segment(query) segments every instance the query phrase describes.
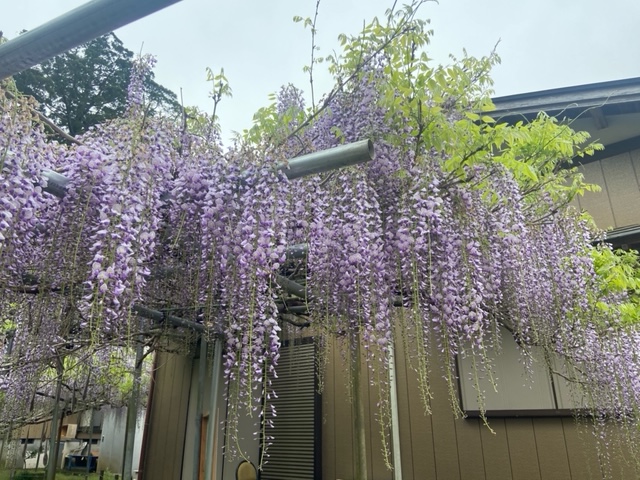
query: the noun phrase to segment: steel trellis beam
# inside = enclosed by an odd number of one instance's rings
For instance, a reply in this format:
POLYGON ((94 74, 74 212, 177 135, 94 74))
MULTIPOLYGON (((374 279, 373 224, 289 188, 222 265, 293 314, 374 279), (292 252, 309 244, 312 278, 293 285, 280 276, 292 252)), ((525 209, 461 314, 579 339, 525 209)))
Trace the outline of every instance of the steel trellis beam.
POLYGON ((93 0, 19 36, 0 46, 0 80, 13 75, 85 43, 182 0, 93 0))

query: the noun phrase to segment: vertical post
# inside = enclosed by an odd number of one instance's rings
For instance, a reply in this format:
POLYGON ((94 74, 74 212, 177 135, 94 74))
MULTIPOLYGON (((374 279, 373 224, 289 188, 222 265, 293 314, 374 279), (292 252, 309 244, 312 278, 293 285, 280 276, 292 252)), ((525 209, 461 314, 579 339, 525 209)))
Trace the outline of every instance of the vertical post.
MULTIPOLYGON (((24 445, 22 450, 22 454, 21 456, 23 467, 26 467, 25 462, 26 453, 27 449, 30 430, 30 425, 28 425, 27 428, 26 436, 24 445)), ((15 473, 15 464, 12 465, 11 474, 11 478, 13 478, 15 473)))
POLYGON ((124 451, 124 455, 122 476, 123 480, 132 480, 134 447, 140 392, 140 383, 144 353, 144 349, 142 343, 138 343, 136 347, 136 356, 133 377, 133 383, 131 397, 128 404, 126 429, 124 451))
POLYGON ((56 366, 57 376, 55 398, 51 422, 51 426, 49 452, 49 456, 46 474, 46 480, 54 480, 57 467, 59 438, 60 435, 61 425, 59 425, 61 419, 60 410, 60 398, 64 369, 61 358, 57 358, 57 364, 56 366))
POLYGON ((87 479, 90 472, 92 460, 92 437, 93 429, 94 413, 94 409, 92 406, 90 410, 89 434, 88 443, 87 462, 85 479, 87 479))
POLYGON ((364 386, 361 377, 361 357, 360 336, 358 331, 354 335, 354 351, 351 352, 351 375, 353 386, 353 392, 352 407, 355 445, 354 446, 354 454, 355 480, 367 480, 366 449, 366 441, 364 417, 365 417, 362 393, 364 386))
POLYGON ((46 424, 47 423, 43 424, 40 440, 40 446, 39 446, 37 455, 36 460, 36 469, 40 467, 40 463, 41 451, 43 448, 44 443, 46 438, 46 424))
MULTIPOLYGON (((1 462, 5 453, 5 447, 6 445, 8 450, 8 444, 10 440, 11 432, 13 427, 13 423, 14 422, 10 421, 5 437, 0 446, 0 460, 1 462)), ((6 336, 7 342, 6 355, 10 358, 12 353, 15 335, 15 330, 8 331, 6 336)), ((6 457, 4 460, 4 465, 6 468, 6 457)), ((8 373, 9 370, 2 373, 8 373)))
POLYGON ((198 391, 195 420, 195 435, 193 453, 194 451, 193 466, 193 480, 199 480, 201 447, 200 449, 201 439, 201 434, 203 411, 204 383, 207 359, 207 343, 203 334, 200 337, 200 348, 198 374, 198 391))
POLYGON ((222 341, 220 337, 216 337, 214 343, 214 349, 213 354, 214 358, 211 375, 210 406, 209 419, 207 427, 206 453, 205 462, 205 480, 211 480, 212 476, 214 449, 214 434, 217 428, 216 414, 219 388, 219 373, 221 369, 222 361, 222 341))
POLYGON ((399 415, 397 391, 395 354, 395 347, 392 342, 389 347, 388 362, 390 398, 391 418, 392 440, 393 470, 393 480, 402 480, 401 449, 400 445, 399 424, 399 415))
MULTIPOLYGON (((11 433, 13 426, 12 422, 10 420, 7 430, 6 434, 0 446, 0 460, 2 460, 5 453, 5 446, 6 444, 8 448, 8 444, 10 440, 11 433)), ((4 466, 6 467, 7 466, 6 457, 4 460, 4 466)))

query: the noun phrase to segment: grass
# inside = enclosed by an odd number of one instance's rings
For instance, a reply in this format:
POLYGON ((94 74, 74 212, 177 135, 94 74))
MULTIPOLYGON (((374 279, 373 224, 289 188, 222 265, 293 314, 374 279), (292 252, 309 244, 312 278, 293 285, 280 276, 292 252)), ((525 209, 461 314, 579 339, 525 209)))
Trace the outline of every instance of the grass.
MULTIPOLYGON (((55 480, 84 480, 85 478, 89 480, 99 480, 99 473, 92 473, 86 478, 84 472, 72 473, 70 472, 60 471, 56 473, 55 480)), ((30 469, 28 470, 16 470, 14 476, 14 480, 21 480, 21 477, 31 480, 32 479, 45 479, 45 471, 42 469, 30 469), (30 475, 28 476, 22 476, 23 472, 30 475), (32 476, 29 474, 35 474, 38 476, 32 476)), ((0 473, 0 480, 10 480, 11 470, 2 470, 0 473)), ((115 475, 109 472, 105 472, 102 480, 115 480, 115 475)))

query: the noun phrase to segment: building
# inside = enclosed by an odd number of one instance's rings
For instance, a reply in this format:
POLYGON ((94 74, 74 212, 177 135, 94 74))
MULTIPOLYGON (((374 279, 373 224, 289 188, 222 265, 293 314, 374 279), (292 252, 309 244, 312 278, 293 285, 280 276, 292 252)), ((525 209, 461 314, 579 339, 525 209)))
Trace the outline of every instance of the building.
MULTIPOLYGON (((449 404, 447 383, 434 374, 432 415, 425 415, 415 375, 408 362, 402 345, 396 345, 395 367, 401 477, 406 480, 443 479, 496 480, 505 479, 597 479, 609 474, 614 478, 639 478, 628 452, 617 450, 610 451, 609 472, 603 472, 598 457, 602 454, 590 428, 576 423, 570 409, 578 405, 568 394, 563 380, 543 369, 534 373, 535 389, 531 388, 519 364, 514 342, 510 347, 506 338, 501 358, 495 360, 501 378, 501 394, 488 396, 487 407, 492 433, 475 414, 478 408, 463 381, 458 392, 468 418, 455 418, 449 404)), ((532 118, 540 111, 572 120, 573 129, 587 131, 607 148, 590 158, 581 159, 581 168, 587 181, 603 186, 600 193, 589 193, 575 201, 576 207, 589 211, 602 229, 612 229, 608 237, 618 245, 637 245, 640 241, 640 95, 640 78, 528 93, 493 99, 497 108, 493 115, 498 121, 510 122, 532 118)), ((280 371, 286 398, 280 408, 277 443, 271 448, 270 466, 265 469, 261 478, 354 480, 354 445, 353 416, 343 365, 337 348, 327 367, 322 395, 317 396, 313 377, 314 351, 312 344, 293 339, 284 350, 280 371)), ((193 476, 198 451, 204 452, 203 438, 212 417, 216 426, 226 416, 221 382, 218 389, 218 401, 204 394, 201 422, 195 414, 198 392, 210 391, 212 380, 222 382, 210 369, 202 381, 197 355, 183 356, 166 353, 158 354, 141 470, 144 480, 205 478, 202 462, 197 476, 193 476), (207 408, 208 403, 216 406, 215 412, 207 408)), ((367 477, 372 480, 388 480, 394 475, 385 466, 380 453, 379 429, 374 417, 377 399, 375 387, 362 389, 366 422, 367 477)), ((234 479, 236 464, 224 461, 224 436, 221 428, 214 428, 213 479, 234 479)), ((260 443, 252 439, 255 419, 246 420, 241 448, 255 464, 259 461, 260 443)), ((461 379, 466 365, 460 362, 461 379)))
MULTIPOLYGON (((120 474, 123 468, 124 456, 124 442, 126 430, 127 407, 113 408, 106 406, 92 412, 88 410, 64 416, 61 427, 58 466, 60 470, 67 468, 77 472, 83 470, 90 449, 97 471, 105 471, 120 474), (69 462, 69 456, 75 457, 69 462)), ((5 465, 19 469, 44 468, 48 462, 49 443, 51 436, 51 420, 44 420, 38 423, 28 424, 13 432, 12 439, 3 450, 5 465)), ((138 416, 134 446, 134 472, 138 469, 145 412, 143 408, 138 416)))

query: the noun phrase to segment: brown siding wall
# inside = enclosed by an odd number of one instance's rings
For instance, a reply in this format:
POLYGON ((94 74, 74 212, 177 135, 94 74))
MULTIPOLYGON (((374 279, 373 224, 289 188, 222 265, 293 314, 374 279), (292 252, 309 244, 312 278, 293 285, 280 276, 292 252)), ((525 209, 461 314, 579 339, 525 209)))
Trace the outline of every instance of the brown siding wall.
MULTIPOLYGON (((432 415, 425 415, 415 375, 400 344, 396 352, 402 472, 402 480, 573 480, 602 479, 603 475, 598 462, 599 452, 591 426, 578 424, 571 417, 523 418, 494 418, 489 420, 493 433, 478 418, 455 419, 449 402, 447 385, 439 373, 440 366, 434 365, 432 377, 432 415)), ((323 396, 323 480, 355 480, 353 474, 353 437, 351 408, 343 358, 336 347, 331 357, 325 376, 323 396)), ((375 418, 376 387, 368 387, 367 434, 368 480, 389 480, 393 474, 382 465, 380 449, 380 433, 375 418)), ((611 449, 611 478, 639 478, 629 455, 611 449)))
POLYGON ((580 168, 587 182, 597 184, 602 188, 602 192, 588 192, 577 200, 580 208, 589 212, 594 218, 599 227, 605 229, 612 227, 617 228, 640 223, 640 214, 637 209, 640 204, 640 150, 634 150, 598 161, 589 163, 580 168))
POLYGON ((181 479, 182 461, 187 421, 188 405, 191 376, 192 360, 190 356, 159 352, 157 355, 153 398, 151 404, 148 408, 148 426, 145 439, 146 443, 143 462, 143 470, 140 478, 144 480, 174 480, 181 479))

